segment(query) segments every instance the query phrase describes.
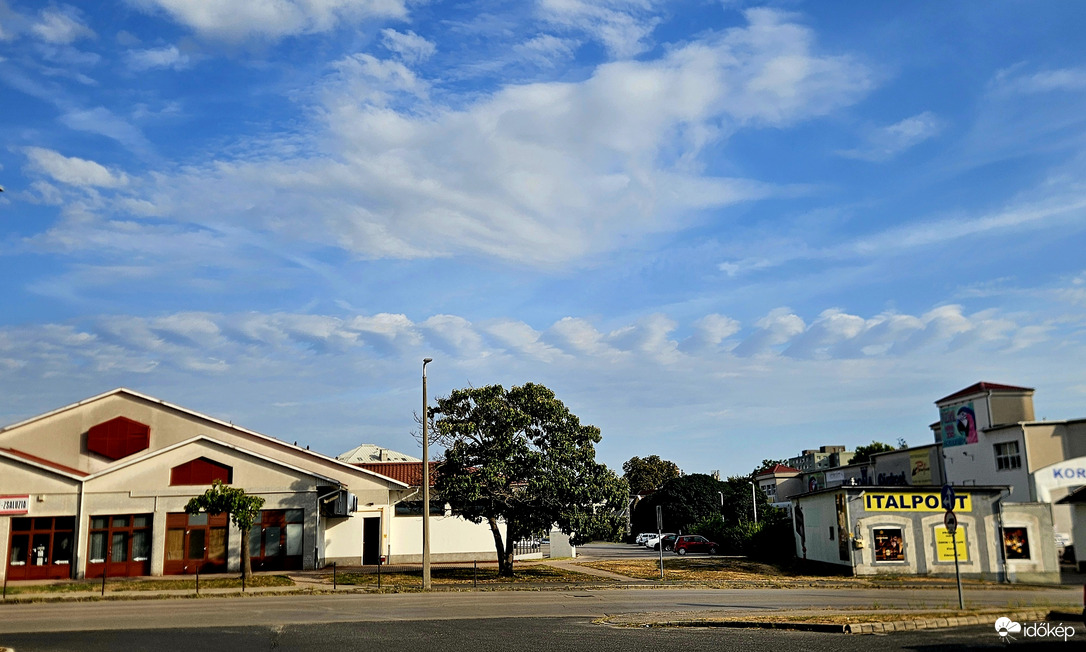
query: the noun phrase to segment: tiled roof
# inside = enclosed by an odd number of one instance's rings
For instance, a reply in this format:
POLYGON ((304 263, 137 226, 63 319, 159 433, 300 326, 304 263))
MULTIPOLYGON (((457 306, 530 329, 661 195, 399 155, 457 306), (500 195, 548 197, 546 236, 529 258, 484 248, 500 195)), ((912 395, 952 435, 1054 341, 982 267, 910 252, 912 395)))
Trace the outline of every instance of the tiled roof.
POLYGON ((799 473, 802 471, 789 466, 781 464, 778 464, 772 467, 764 469, 756 473, 755 476, 758 477, 779 473, 799 473))
POLYGON ((990 391, 1033 392, 1033 388, 1022 387, 985 382, 979 382, 975 384, 935 401, 936 404, 950 401, 962 397, 990 391))
MULTIPOLYGON (((414 462, 382 462, 358 463, 354 465, 367 470, 415 487, 422 486, 422 461, 414 462)), ((437 462, 430 462, 430 483, 433 487, 437 462)))
POLYGON ((42 465, 62 472, 80 477, 85 477, 90 474, 78 469, 57 463, 51 461, 19 450, 8 448, 0 448, 0 451, 8 453, 16 457, 42 465))

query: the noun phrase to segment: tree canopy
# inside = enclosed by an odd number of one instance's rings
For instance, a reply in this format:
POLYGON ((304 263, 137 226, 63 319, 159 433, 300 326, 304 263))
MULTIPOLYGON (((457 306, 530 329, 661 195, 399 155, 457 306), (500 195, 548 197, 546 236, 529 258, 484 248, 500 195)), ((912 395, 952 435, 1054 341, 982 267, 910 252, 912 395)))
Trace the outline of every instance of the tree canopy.
POLYGON ((250 530, 258 517, 261 508, 265 502, 265 498, 247 495, 243 489, 227 485, 217 478, 204 494, 191 498, 186 505, 185 511, 190 514, 205 512, 211 515, 228 513, 232 522, 242 532, 242 573, 245 578, 251 577, 251 566, 248 541, 250 530))
POLYGON ((870 461, 872 455, 879 453, 896 450, 894 446, 875 441, 868 445, 859 446, 855 449, 855 453, 850 462, 852 464, 862 463, 870 461))
POLYGON ((632 518, 635 532, 656 531, 655 509, 658 504, 663 507, 664 530, 668 532, 690 532, 695 525, 708 519, 720 518, 726 526, 753 519, 752 500, 757 500, 759 512, 765 509, 766 499, 762 491, 753 491, 747 477, 731 477, 723 482, 705 474, 691 474, 667 481, 661 488, 638 503, 632 518))
POLYGON ((670 479, 682 476, 682 472, 674 462, 662 459, 656 454, 643 458, 635 456, 623 464, 624 477, 629 485, 631 494, 638 495, 646 494, 657 489, 670 479))
POLYGON ((436 467, 435 490, 456 514, 477 523, 488 522, 494 539, 500 575, 509 576, 513 573, 514 544, 518 539, 556 527, 569 534, 590 531, 625 508, 629 486, 611 470, 595 461, 594 445, 602 439, 598 427, 583 424, 546 386, 530 383, 507 390, 500 385, 455 390, 447 398, 438 398, 433 409, 435 440, 446 447, 444 457, 436 467), (504 538, 499 524, 507 525, 504 538))

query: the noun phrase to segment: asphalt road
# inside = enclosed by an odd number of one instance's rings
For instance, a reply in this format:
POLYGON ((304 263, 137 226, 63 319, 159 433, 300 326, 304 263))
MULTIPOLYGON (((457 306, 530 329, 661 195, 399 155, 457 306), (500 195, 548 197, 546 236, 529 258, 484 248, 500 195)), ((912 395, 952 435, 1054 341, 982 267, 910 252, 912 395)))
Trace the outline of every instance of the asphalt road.
POLYGON ((21 652, 71 651, 88 652, 113 652, 119 650, 196 650, 200 652, 231 652, 257 650, 337 651, 370 650, 417 652, 421 650, 447 650, 521 652, 634 652, 645 650, 696 652, 748 652, 752 650, 790 651, 795 650, 842 651, 861 650, 934 652, 938 650, 1070 650, 1078 646, 1054 638, 1042 641, 1017 640, 1005 646, 990 626, 904 632, 885 635, 859 635, 709 628, 616 628, 598 625, 583 617, 556 618, 482 619, 349 623, 156 630, 103 631, 0 635, 0 643, 21 652))
MULTIPOLYGON (((380 594, 294 595, 225 598, 13 604, 0 605, 0 633, 141 629, 301 625, 319 623, 458 620, 480 618, 584 617, 593 618, 622 613, 710 611, 738 616, 781 609, 829 609, 841 611, 873 608, 948 608, 958 603, 954 588, 913 590, 893 589, 754 589, 619 588, 607 590, 458 592, 380 594)), ((967 605, 1009 606, 1075 605, 1082 597, 1076 588, 1027 589, 1016 587, 988 587, 966 593, 967 605)))

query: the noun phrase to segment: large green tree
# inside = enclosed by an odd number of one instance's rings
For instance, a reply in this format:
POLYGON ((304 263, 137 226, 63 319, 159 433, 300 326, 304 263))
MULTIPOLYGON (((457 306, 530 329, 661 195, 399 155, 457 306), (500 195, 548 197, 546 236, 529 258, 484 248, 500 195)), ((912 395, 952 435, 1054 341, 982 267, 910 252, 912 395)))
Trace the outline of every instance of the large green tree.
POLYGON ((228 513, 233 523, 241 532, 242 574, 246 579, 252 576, 250 556, 249 537, 251 528, 259 516, 259 512, 265 501, 263 497, 247 495, 242 488, 229 486, 216 479, 210 488, 201 495, 194 497, 186 504, 185 511, 190 514, 205 512, 211 515, 228 513))
POLYGON ((893 446, 881 442, 873 441, 870 445, 858 446, 855 450, 855 452, 849 464, 855 464, 869 462, 874 454, 896 450, 893 446))
POLYGON ((753 500, 757 500, 760 512, 765 509, 766 499, 762 491, 753 491, 748 479, 740 476, 721 481, 705 474, 691 474, 669 480, 659 489, 639 502, 632 517, 634 532, 656 531, 655 507, 662 506, 664 530, 668 532, 690 532, 695 525, 709 519, 721 519, 724 526, 729 526, 753 519, 753 500))
POLYGON ((681 476, 682 472, 674 462, 662 459, 656 454, 643 458, 635 456, 623 464, 624 477, 627 481, 630 487, 631 494, 640 495, 652 492, 669 480, 681 476))
POLYGON ((433 411, 435 440, 445 447, 444 458, 437 464, 435 489, 457 514, 476 523, 488 522, 495 542, 500 576, 513 575, 514 543, 523 537, 548 530, 555 525, 568 534, 585 532, 599 528, 601 520, 621 511, 629 494, 626 483, 603 464, 596 463, 594 445, 601 440, 599 428, 583 424, 546 386, 530 383, 507 390, 499 385, 455 390, 447 398, 439 398, 433 411), (504 538, 500 525, 506 524, 504 538))

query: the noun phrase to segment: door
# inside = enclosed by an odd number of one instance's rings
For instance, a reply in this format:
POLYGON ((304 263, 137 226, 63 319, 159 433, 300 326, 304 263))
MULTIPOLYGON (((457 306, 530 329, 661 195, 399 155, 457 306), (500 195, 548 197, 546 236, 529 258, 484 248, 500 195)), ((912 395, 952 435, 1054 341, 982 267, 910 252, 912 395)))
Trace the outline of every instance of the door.
POLYGON ((290 510, 263 510, 258 521, 254 524, 249 536, 250 562, 253 571, 281 570, 297 570, 302 568, 303 554, 303 541, 304 509, 292 509, 290 510))
POLYGON ((11 535, 9 541, 9 552, 6 577, 11 580, 30 579, 61 579, 70 578, 75 517, 26 517, 11 519, 11 535))
POLYGON ((164 566, 164 574, 184 574, 225 572, 227 568, 227 532, 228 516, 224 514, 213 516, 204 513, 198 514, 172 513, 167 515, 166 556, 164 566))
POLYGON ((381 521, 380 517, 367 517, 363 519, 363 548, 362 563, 365 565, 375 565, 380 562, 381 546, 381 521))

